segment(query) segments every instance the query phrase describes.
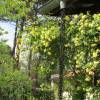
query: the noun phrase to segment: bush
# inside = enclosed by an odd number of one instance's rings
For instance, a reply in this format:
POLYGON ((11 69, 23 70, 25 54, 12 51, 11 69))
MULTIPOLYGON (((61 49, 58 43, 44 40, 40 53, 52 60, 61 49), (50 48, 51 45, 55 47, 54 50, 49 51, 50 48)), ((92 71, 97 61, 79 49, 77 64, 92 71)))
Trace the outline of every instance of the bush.
POLYGON ((80 90, 76 90, 75 94, 74 92, 72 96, 73 99, 71 100, 84 100, 86 96, 86 91, 80 90))
POLYGON ((28 76, 23 73, 19 71, 15 71, 13 72, 14 71, 8 72, 6 73, 0 74, 0 100, 32 100, 28 98, 32 97, 32 83, 30 79, 29 80, 28 76))
POLYGON ((37 89, 33 91, 33 94, 35 98, 35 100, 55 100, 54 96, 54 92, 52 90, 48 90, 47 88, 47 90, 37 89))

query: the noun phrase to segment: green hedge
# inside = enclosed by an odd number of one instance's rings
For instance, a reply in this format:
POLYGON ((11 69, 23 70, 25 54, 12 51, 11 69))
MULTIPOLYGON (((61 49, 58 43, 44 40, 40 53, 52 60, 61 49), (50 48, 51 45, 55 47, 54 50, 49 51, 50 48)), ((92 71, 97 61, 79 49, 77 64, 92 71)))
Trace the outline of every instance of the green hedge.
POLYGON ((34 100, 30 98, 32 97, 32 84, 31 80, 29 80, 28 76, 21 72, 17 71, 12 72, 11 70, 11 72, 7 72, 7 73, 0 74, 0 100, 34 100))
POLYGON ((77 91, 73 93, 72 98, 72 100, 85 100, 86 94, 86 92, 82 90, 77 90, 77 91))
POLYGON ((54 93, 55 92, 51 90, 47 90, 37 89, 33 91, 33 94, 35 98, 35 100, 55 100, 54 93))

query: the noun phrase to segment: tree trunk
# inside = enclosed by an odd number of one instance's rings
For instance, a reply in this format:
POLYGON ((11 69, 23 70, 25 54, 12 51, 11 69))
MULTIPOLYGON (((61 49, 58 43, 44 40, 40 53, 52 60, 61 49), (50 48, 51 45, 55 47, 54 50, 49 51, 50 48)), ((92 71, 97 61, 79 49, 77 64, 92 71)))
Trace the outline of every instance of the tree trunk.
MULTIPOLYGON (((31 70, 31 64, 32 64, 32 49, 31 49, 32 43, 31 42, 30 51, 29 51, 29 59, 28 59, 28 70, 29 72, 28 73, 29 74, 29 77, 31 73, 30 73, 30 70, 31 70)), ((32 42, 32 41, 31 41, 32 42)))
MULTIPOLYGON (((16 67, 19 71, 20 67, 19 65, 20 53, 20 46, 19 45, 21 44, 19 40, 19 43, 17 44, 16 57, 16 67)), ((20 27, 20 31, 18 35, 17 36, 17 40, 22 38, 23 27, 24 27, 25 18, 23 17, 21 21, 20 27)))
POLYGON ((18 20, 16 20, 16 24, 15 31, 14 40, 12 53, 12 54, 15 59, 15 54, 16 46, 17 38, 17 34, 18 24, 18 20))

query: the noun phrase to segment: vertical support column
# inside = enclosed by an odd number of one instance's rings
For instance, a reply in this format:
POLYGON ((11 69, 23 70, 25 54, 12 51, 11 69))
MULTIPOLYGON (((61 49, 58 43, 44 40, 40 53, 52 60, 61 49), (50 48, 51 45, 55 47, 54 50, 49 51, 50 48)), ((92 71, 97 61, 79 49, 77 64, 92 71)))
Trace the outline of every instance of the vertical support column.
POLYGON ((59 100, 62 100, 63 86, 63 77, 64 63, 64 41, 65 27, 65 7, 66 9, 64 0, 61 0, 60 3, 61 17, 61 22, 60 35, 60 49, 59 53, 60 51, 59 62, 59 100))

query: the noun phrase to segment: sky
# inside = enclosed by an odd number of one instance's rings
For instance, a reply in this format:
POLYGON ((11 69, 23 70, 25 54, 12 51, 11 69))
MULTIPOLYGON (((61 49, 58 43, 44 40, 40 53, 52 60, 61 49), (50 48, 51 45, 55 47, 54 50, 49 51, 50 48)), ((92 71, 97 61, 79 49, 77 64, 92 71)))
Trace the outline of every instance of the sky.
POLYGON ((3 39, 9 40, 7 42, 7 43, 12 49, 13 45, 14 36, 15 28, 15 23, 11 22, 0 21, 0 27, 4 29, 4 30, 8 32, 9 33, 2 36, 0 36, 0 40, 3 39))

